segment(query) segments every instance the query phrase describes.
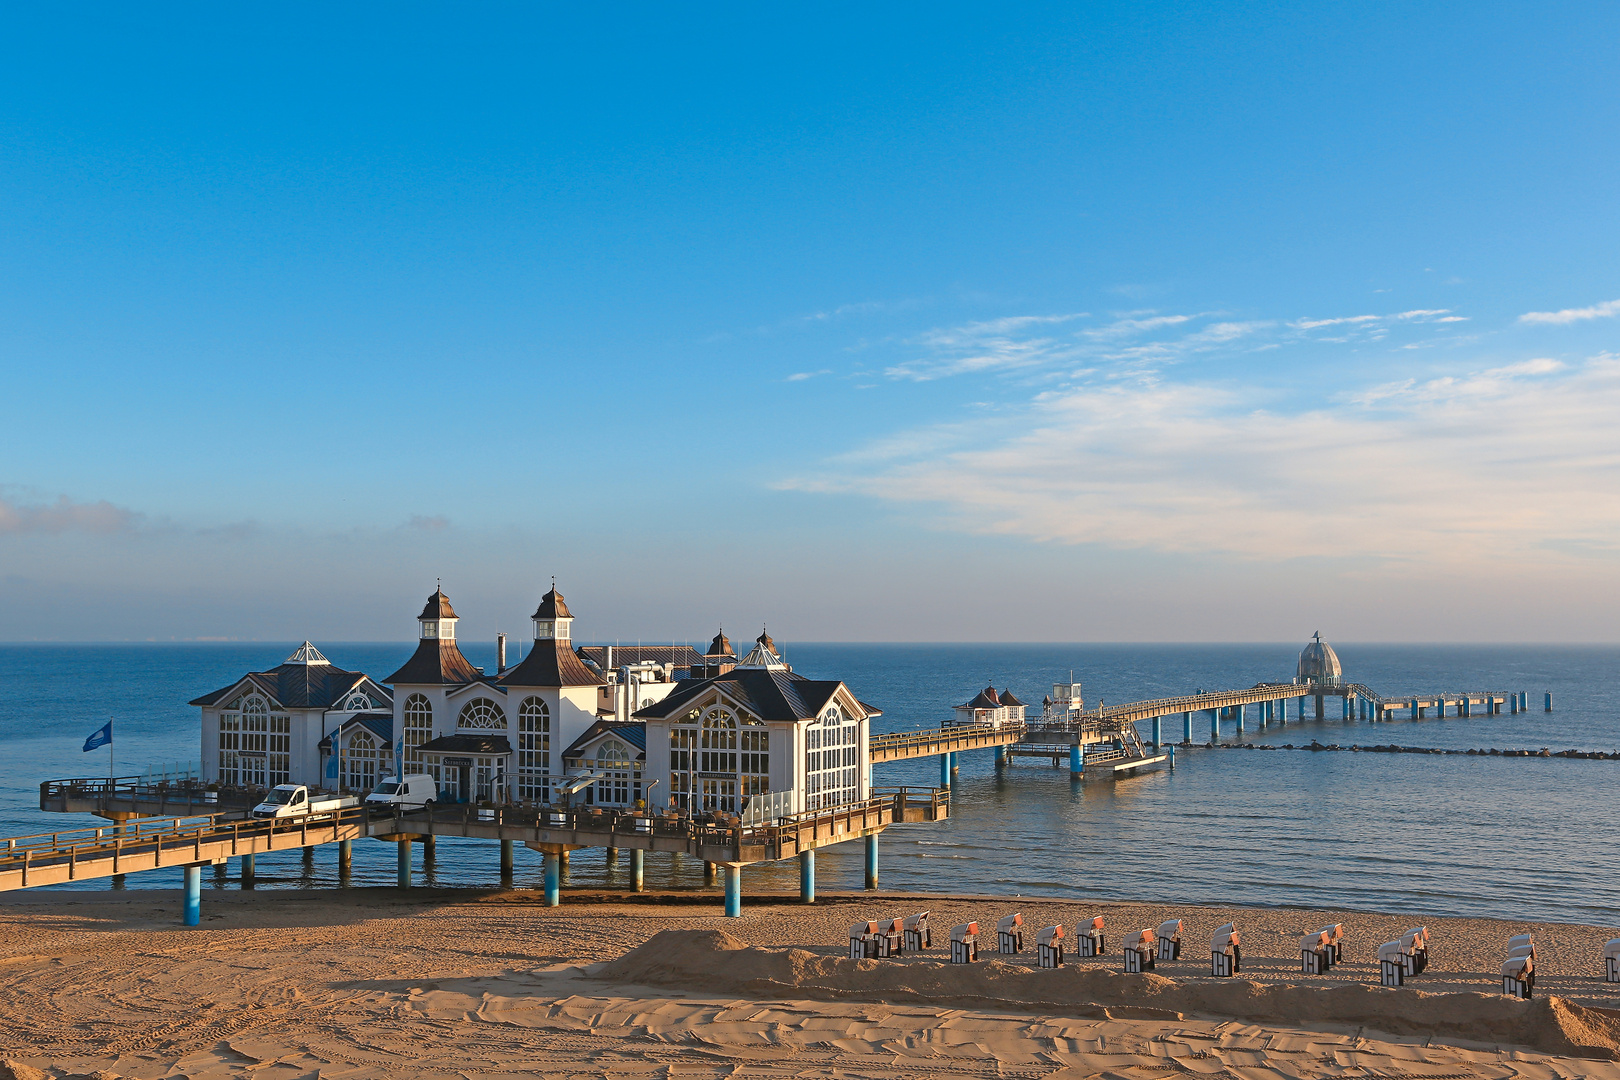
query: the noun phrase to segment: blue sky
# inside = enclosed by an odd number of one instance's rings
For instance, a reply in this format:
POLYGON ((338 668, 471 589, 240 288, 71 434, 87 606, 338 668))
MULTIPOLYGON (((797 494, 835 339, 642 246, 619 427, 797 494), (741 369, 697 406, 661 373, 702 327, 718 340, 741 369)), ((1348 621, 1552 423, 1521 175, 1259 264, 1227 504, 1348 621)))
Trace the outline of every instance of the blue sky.
POLYGON ((8 406, 0 435, 0 595, 8 639, 399 639, 439 576, 476 637, 518 632, 554 573, 591 638, 683 639, 761 624, 797 640, 1296 640, 1618 639, 1620 264, 1616 264, 1620 9, 1602 5, 993 5, 624 7, 177 5, 12 8, 0 50, 0 347, 8 406))

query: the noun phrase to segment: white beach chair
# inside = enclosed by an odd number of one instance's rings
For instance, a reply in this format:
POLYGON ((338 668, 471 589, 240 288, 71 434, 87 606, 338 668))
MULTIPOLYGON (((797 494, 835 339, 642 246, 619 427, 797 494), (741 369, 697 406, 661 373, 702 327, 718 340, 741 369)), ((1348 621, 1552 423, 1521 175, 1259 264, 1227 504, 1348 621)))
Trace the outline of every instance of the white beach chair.
POLYGON ((1157 959, 1161 961, 1179 960, 1181 948, 1182 919, 1171 919, 1161 923, 1155 932, 1156 941, 1157 959))
POLYGON ((1322 928, 1319 933, 1327 935, 1327 940, 1331 947, 1330 963, 1335 965, 1343 961, 1342 948, 1343 929, 1342 924, 1331 924, 1322 928))
POLYGON ((1381 985, 1388 987, 1399 987, 1403 985, 1409 957, 1405 952, 1402 941, 1398 940, 1384 944, 1379 947, 1378 955, 1380 966, 1381 985))
POLYGON ((1417 927, 1408 931, 1401 939, 1406 966, 1405 974, 1410 976, 1422 973, 1426 968, 1428 956, 1428 933, 1426 927, 1417 927))
POLYGON ((904 918, 903 923, 903 946, 906 951, 917 952, 925 948, 931 948, 931 930, 929 926, 929 912, 923 912, 904 918))
POLYGON ((903 952, 903 919, 895 918, 888 920, 884 920, 878 923, 878 930, 874 940, 876 957, 889 958, 899 955, 903 952))
POLYGON ((1525 953, 1520 955, 1511 957, 1503 963, 1501 970, 1502 976, 1502 994, 1522 999, 1529 999, 1533 992, 1534 966, 1532 955, 1525 953))
POLYGON ((998 952, 1004 954, 1020 953, 1023 947, 1022 915, 1017 913, 1003 917, 998 921, 997 934, 998 952))
POLYGON ((1211 974, 1217 977, 1229 977, 1241 971, 1241 936, 1233 924, 1229 923, 1217 928, 1211 940, 1211 974))
POLYGON ((1043 928, 1037 932, 1036 940, 1039 968, 1057 968, 1063 965, 1063 941, 1065 934, 1064 927, 1060 924, 1043 928))
POLYGON ((956 925, 950 930, 951 942, 951 963, 970 963, 976 961, 978 954, 978 925, 976 921, 956 925))
POLYGON ((879 924, 874 921, 853 923, 849 931, 849 958, 856 959, 876 956, 876 941, 879 931, 879 924))
POLYGON ((1603 947, 1604 973, 1605 981, 1612 983, 1620 983, 1620 938, 1615 938, 1607 941, 1603 947))
POLYGON ((1091 918, 1089 925, 1077 929, 1076 948, 1077 955, 1081 957, 1096 957, 1105 953, 1104 919, 1101 915, 1091 918))
POLYGON ((1156 936, 1152 928, 1144 928, 1126 938, 1122 945, 1125 973, 1136 973, 1151 970, 1155 967, 1156 936))
POLYGON ((1313 975, 1323 975, 1331 968, 1333 961, 1333 946, 1330 935, 1325 929, 1304 936, 1300 940, 1302 974, 1313 975))

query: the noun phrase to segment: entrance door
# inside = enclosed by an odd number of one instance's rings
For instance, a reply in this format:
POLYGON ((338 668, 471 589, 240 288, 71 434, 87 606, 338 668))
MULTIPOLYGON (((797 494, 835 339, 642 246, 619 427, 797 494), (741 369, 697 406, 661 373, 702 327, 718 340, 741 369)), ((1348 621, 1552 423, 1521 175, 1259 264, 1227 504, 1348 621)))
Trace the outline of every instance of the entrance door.
POLYGON ((710 779, 705 778, 703 782, 703 809, 707 811, 716 811, 730 813, 736 813, 736 780, 710 779))

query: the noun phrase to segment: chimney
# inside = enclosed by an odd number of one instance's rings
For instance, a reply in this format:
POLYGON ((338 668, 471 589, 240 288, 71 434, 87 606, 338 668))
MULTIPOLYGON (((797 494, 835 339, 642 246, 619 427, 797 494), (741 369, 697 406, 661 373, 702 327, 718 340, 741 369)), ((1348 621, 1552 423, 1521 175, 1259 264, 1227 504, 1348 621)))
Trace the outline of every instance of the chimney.
POLYGON ((498 674, 503 674, 507 667, 507 641, 505 633, 497 633, 497 670, 498 674))

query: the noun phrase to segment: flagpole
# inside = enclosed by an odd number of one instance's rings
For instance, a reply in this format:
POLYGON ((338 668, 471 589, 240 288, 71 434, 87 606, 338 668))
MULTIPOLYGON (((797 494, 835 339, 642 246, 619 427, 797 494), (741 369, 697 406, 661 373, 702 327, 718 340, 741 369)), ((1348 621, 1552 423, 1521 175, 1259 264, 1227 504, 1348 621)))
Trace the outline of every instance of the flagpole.
POLYGON ((109 750, 109 787, 111 787, 115 776, 114 761, 114 752, 112 736, 112 724, 114 717, 109 716, 108 734, 109 734, 108 744, 109 750))

